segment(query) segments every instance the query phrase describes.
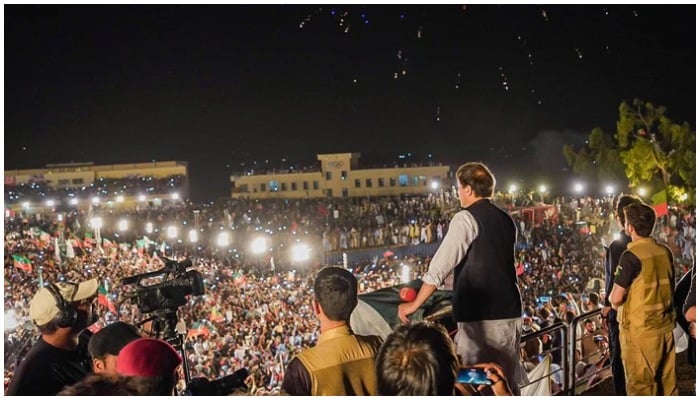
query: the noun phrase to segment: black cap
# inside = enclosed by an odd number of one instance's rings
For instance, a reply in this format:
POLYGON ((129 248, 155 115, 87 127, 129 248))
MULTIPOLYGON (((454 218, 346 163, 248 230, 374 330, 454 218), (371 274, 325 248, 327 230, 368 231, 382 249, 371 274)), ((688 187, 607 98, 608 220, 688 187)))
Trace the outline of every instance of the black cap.
POLYGON ((90 338, 88 345, 88 352, 92 358, 102 358, 106 355, 110 355, 117 356, 123 347, 133 341, 142 337, 139 333, 139 329, 134 326, 120 321, 117 321, 101 329, 90 338))

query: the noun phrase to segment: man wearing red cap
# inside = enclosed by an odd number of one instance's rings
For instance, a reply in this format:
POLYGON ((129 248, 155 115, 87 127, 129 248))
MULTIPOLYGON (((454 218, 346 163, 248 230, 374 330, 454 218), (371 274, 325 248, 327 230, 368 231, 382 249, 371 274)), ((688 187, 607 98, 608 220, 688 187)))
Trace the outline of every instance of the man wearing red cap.
POLYGON ((34 395, 38 396, 55 395, 65 386, 72 385, 87 376, 91 372, 90 357, 78 350, 78 336, 89 325, 92 312, 92 304, 97 292, 98 281, 94 279, 80 283, 64 282, 48 285, 39 289, 31 301, 29 313, 31 319, 41 332, 41 336, 19 366, 8 388, 7 395, 34 395))
POLYGON ((180 355, 170 344, 162 340, 149 338, 142 338, 128 343, 119 353, 116 368, 118 375, 135 377, 149 395, 159 395, 168 396, 173 395, 178 378, 178 368, 182 362, 180 355))

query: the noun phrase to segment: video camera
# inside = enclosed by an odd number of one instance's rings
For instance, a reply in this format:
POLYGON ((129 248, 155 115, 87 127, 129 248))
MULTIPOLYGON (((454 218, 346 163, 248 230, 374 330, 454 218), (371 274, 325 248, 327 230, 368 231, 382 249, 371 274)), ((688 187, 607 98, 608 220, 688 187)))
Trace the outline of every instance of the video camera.
POLYGON ((143 313, 150 313, 162 310, 175 310, 187 302, 186 295, 198 296, 204 294, 204 284, 202 274, 195 270, 186 270, 193 265, 190 259, 179 261, 163 258, 165 262, 165 267, 159 270, 129 277, 122 279, 122 284, 136 284, 135 294, 139 310, 143 313), (158 283, 145 286, 143 281, 158 276, 162 276, 158 283))

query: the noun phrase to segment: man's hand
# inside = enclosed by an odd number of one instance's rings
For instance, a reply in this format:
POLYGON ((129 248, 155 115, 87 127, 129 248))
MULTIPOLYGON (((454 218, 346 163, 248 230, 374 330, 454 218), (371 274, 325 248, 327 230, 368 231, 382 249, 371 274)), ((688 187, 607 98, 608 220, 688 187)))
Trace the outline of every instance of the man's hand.
POLYGON ((404 323, 410 322, 408 316, 412 314, 417 310, 419 306, 415 304, 415 300, 413 301, 400 304, 398 308, 398 316, 400 320, 404 323))
MULTIPOLYGON (((485 370, 487 377, 493 384, 490 386, 495 396, 512 396, 512 392, 510 389, 503 370, 500 365, 493 363, 479 363, 470 367, 482 368, 485 370)), ((476 388, 480 391, 486 388, 486 385, 481 385, 476 388)))

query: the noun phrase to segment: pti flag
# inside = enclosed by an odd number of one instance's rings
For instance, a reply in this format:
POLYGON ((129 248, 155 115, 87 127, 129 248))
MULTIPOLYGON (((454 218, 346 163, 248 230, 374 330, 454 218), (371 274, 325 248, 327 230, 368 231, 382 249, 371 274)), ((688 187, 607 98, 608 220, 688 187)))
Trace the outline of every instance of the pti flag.
POLYGON ((653 207, 657 218, 668 214, 668 205, 667 200, 666 191, 665 189, 655 194, 651 198, 653 207))
POLYGON ((14 267, 17 268, 24 270, 26 272, 30 272, 32 271, 32 267, 31 262, 29 259, 24 256, 16 254, 12 256, 14 261, 14 267))
POLYGON ((100 283, 98 290, 98 303, 106 308, 115 315, 117 311, 115 306, 109 297, 109 294, 106 285, 100 283))
MULTIPOLYGON (((393 286, 358 296, 359 300, 357 306, 351 315, 350 324, 354 333, 362 335, 377 335, 386 338, 400 322, 398 315, 398 307, 404 300, 407 291, 402 289, 411 288, 415 293, 419 291, 422 284, 422 280, 414 280, 407 283, 393 286)), ((452 291, 437 290, 429 297, 417 311, 408 317, 413 321, 418 321, 428 319, 439 320, 448 320, 446 322, 451 323, 451 301, 452 291)), ((447 331, 453 331, 449 326, 447 331)))

